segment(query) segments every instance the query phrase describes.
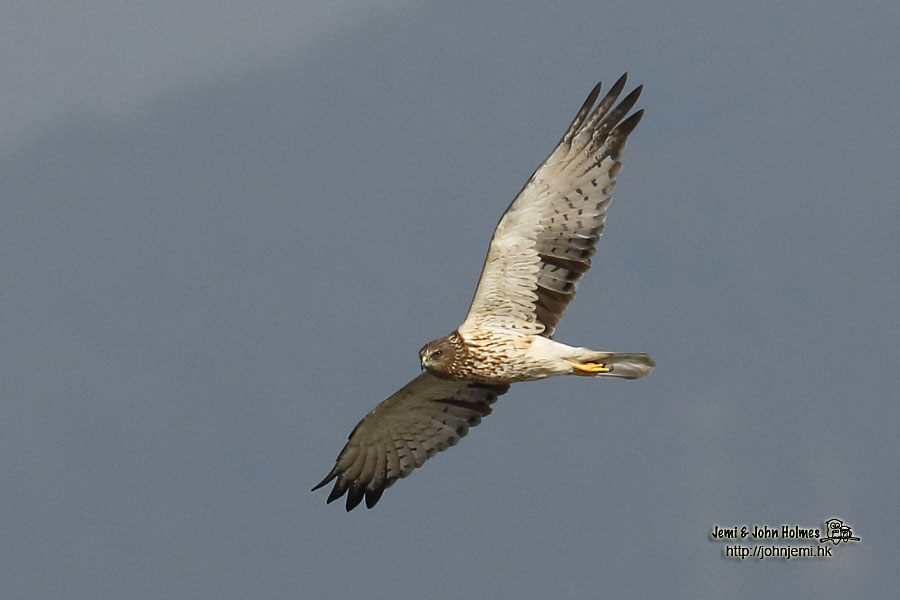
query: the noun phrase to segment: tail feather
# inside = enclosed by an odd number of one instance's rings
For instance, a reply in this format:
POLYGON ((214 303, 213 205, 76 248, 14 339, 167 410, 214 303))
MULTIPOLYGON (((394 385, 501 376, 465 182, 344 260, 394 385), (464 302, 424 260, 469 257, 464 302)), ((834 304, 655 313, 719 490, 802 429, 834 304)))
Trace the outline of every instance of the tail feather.
POLYGON ((593 375, 597 377, 612 377, 628 379, 636 379, 649 375, 656 364, 649 355, 644 353, 630 353, 598 352, 589 358, 590 362, 601 363, 608 368, 610 372, 598 372, 593 375))

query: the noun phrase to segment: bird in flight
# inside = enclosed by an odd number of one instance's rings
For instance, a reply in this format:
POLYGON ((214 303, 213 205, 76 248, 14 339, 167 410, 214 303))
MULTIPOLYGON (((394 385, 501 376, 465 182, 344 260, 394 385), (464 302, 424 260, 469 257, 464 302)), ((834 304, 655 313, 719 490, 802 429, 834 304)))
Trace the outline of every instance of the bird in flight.
POLYGON ((607 352, 569 346, 553 340, 554 331, 583 274, 590 268, 595 246, 601 234, 626 141, 642 117, 643 109, 626 116, 642 92, 640 85, 617 104, 628 74, 622 76, 595 107, 602 85, 595 85, 554 151, 534 173, 501 218, 492 237, 478 285, 465 320, 453 333, 427 344, 419 351, 422 373, 375 408, 353 429, 332 470, 312 491, 336 480, 327 500, 328 504, 347 493, 346 508, 349 512, 364 499, 368 508, 375 506, 388 486, 409 474, 436 453, 454 445, 492 411, 491 405, 515 383, 562 375, 634 379, 647 376, 655 365, 648 354, 607 352))

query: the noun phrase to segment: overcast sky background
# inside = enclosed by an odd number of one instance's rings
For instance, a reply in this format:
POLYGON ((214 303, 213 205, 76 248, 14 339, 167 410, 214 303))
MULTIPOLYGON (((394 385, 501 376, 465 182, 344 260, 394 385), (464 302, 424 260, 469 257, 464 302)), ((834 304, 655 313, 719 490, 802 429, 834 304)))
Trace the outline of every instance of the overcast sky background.
POLYGON ((769 597, 888 597, 898 589, 896 525, 900 520, 898 357, 900 130, 900 5, 894 2, 655 3, 534 2, 503 9, 465 2, 233 2, 41 2, 7 1, 0 29, 0 336, 0 586, 4 598, 150 598, 769 597), (552 148, 595 81, 611 84, 624 71, 646 88, 639 104, 648 112, 630 140, 599 253, 556 334, 559 341, 609 350, 650 352, 659 365, 650 378, 634 382, 558 379, 514 387, 468 438, 386 492, 376 509, 346 512, 308 489, 326 474, 356 421, 418 372, 417 349, 458 326, 466 311, 493 227, 512 197, 552 148), (823 560, 730 560, 708 535, 714 524, 819 527, 830 517, 842 518, 862 540, 823 560))

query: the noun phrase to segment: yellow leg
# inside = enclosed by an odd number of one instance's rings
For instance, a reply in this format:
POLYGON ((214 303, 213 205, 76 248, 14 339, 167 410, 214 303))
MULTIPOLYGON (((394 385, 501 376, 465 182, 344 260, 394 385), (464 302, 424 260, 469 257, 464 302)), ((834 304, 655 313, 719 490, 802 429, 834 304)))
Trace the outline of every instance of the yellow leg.
POLYGON ((585 363, 577 363, 567 360, 574 370, 574 374, 585 376, 592 376, 598 373, 607 373, 611 370, 602 363, 587 362, 585 363))

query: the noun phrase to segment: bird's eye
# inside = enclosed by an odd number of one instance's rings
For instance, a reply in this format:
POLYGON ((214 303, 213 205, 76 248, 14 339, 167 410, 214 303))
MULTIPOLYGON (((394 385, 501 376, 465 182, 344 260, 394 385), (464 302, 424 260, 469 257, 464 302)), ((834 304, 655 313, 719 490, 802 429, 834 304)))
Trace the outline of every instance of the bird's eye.
POLYGON ((442 354, 442 350, 437 350, 432 353, 430 358, 433 360, 437 360, 441 358, 442 354))

